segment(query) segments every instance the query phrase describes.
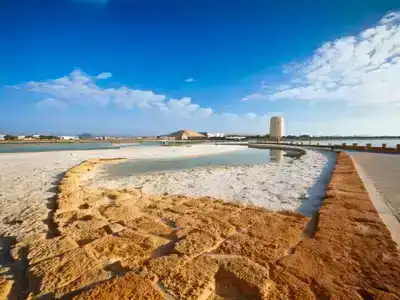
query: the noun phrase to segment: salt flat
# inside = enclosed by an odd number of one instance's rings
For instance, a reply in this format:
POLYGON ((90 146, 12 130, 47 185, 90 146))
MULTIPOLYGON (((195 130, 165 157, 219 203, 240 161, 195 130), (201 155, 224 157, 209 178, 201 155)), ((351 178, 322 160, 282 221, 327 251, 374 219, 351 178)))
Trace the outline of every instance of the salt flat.
POLYGON ((151 195, 163 195, 167 194, 200 197, 208 196, 224 200, 259 206, 276 211, 283 210, 298 211, 306 215, 310 215, 318 209, 325 194, 325 187, 329 182, 335 157, 334 153, 326 152, 309 151, 299 159, 293 159, 284 164, 273 163, 258 165, 211 167, 207 167, 178 171, 120 177, 109 179, 101 168, 91 174, 90 184, 113 189, 127 187, 139 188, 143 193, 151 195))
POLYGON ((120 157, 132 159, 167 158, 186 156, 196 156, 243 150, 244 146, 204 145, 197 145, 189 147, 130 147, 118 149, 114 149, 79 151, 68 151, 25 153, 12 153, 0 154, 0 235, 3 234, 17 237, 18 239, 39 233, 47 231, 47 226, 44 222, 47 218, 50 210, 47 206, 50 199, 56 195, 58 182, 68 169, 90 158, 113 158, 120 157))

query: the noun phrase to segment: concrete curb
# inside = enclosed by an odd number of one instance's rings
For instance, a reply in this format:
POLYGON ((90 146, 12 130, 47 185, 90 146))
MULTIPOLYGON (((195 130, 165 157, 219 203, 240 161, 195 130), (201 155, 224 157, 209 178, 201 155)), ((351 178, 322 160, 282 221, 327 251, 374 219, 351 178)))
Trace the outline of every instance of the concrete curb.
POLYGON ((355 160, 350 154, 350 156, 358 173, 360 178, 364 184, 365 187, 370 196, 370 198, 374 205, 381 219, 388 229, 390 233, 392 238, 397 244, 400 249, 400 223, 389 204, 386 201, 384 197, 375 186, 372 180, 363 169, 355 160))
POLYGON ((301 147, 284 145, 274 144, 248 144, 249 149, 250 148, 267 149, 278 150, 282 150, 287 151, 285 150, 296 152, 298 153, 298 156, 302 156, 303 155, 308 151, 301 147))

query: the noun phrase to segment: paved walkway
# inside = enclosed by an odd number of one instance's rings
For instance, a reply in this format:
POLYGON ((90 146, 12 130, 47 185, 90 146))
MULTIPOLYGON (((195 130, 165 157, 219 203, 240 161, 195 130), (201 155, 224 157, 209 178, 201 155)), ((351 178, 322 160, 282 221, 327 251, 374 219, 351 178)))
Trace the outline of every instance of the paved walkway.
POLYGON ((400 222, 400 155, 353 152, 351 154, 355 161, 372 181, 374 186, 378 190, 397 218, 400 222))

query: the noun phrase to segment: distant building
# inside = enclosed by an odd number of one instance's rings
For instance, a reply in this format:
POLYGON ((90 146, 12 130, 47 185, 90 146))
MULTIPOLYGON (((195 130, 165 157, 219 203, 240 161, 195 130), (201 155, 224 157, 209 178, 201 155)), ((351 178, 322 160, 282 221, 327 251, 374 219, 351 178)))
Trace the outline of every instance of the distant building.
POLYGON ((0 140, 5 140, 5 134, 0 134, 0 140))
POLYGON ((40 138, 40 135, 34 134, 36 135, 32 135, 33 138, 38 139, 40 138))
POLYGON ((21 136, 23 135, 19 136, 16 138, 19 140, 21 140, 25 139, 25 136, 21 136))
POLYGON ((224 138, 225 136, 225 134, 221 132, 208 132, 204 133, 207 137, 208 138, 224 138))
POLYGON ((242 136, 229 136, 224 138, 227 138, 225 139, 235 140, 239 140, 246 139, 246 137, 242 136))
POLYGON ((94 138, 97 140, 106 140, 109 138, 106 136, 99 136, 94 138))
POLYGON ((166 135, 162 136, 157 136, 157 139, 162 140, 175 140, 176 138, 175 136, 171 136, 166 135))
POLYGON ((75 136, 59 136, 60 140, 78 140, 79 138, 75 136))

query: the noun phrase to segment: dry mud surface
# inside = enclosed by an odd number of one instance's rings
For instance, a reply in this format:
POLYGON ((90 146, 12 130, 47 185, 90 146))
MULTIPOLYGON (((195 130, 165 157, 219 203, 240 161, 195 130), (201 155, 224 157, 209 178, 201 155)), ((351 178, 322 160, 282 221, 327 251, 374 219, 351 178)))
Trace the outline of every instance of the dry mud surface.
POLYGON ((85 185, 82 176, 103 162, 99 160, 91 160, 69 170, 60 184, 60 193, 53 214, 54 226, 49 226, 50 234, 27 240, 15 246, 11 252, 15 260, 13 266, 15 283, 0 276, 0 296, 8 294, 12 298, 29 296, 35 299, 190 299, 376 299, 400 299, 400 263, 399 252, 375 210, 348 154, 340 153, 319 215, 311 219, 292 212, 272 212, 265 209, 229 203, 210 198, 192 198, 181 196, 148 196, 135 189, 108 190, 85 185))

